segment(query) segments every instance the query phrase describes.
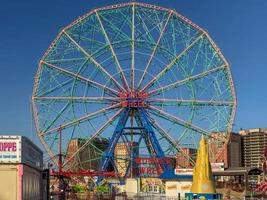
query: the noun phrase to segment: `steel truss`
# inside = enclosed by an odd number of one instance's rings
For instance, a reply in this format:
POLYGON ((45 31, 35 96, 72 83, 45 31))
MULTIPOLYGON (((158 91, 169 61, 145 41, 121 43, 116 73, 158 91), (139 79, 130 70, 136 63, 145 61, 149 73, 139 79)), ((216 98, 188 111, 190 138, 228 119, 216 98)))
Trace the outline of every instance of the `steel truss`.
MULTIPOLYGON (((106 171, 109 163, 111 162, 115 169, 117 175, 123 185, 126 178, 129 174, 130 166, 136 166, 135 159, 138 157, 135 151, 129 152, 132 154, 131 157, 130 163, 129 163, 125 173, 123 176, 120 175, 115 162, 114 155, 114 151, 119 139, 125 136, 125 129, 135 130, 138 129, 143 130, 139 134, 140 136, 138 140, 137 146, 139 146, 142 139, 146 142, 148 150, 152 158, 157 158, 162 159, 163 163, 159 164, 163 172, 166 171, 171 170, 171 167, 164 161, 165 155, 156 137, 150 121, 148 116, 143 108, 139 109, 133 108, 126 108, 121 115, 118 123, 112 136, 111 141, 106 151, 103 156, 99 169, 99 171, 106 171), (125 127, 126 123, 130 116, 131 111, 134 117, 137 122, 138 127, 131 127, 129 128, 125 127)), ((99 176, 98 182, 103 180, 103 176, 99 176)))

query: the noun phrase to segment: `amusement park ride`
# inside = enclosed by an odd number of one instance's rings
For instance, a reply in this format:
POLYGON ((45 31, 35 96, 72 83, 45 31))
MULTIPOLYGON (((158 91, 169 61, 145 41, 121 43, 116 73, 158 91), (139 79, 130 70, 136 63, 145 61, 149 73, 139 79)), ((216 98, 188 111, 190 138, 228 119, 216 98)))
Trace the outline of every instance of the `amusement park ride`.
MULTIPOLYGON (((197 149, 202 134, 220 149, 228 138, 227 134, 232 128, 236 105, 236 100, 230 67, 220 51, 206 31, 175 11, 157 6, 134 2, 129 2, 95 9, 76 20, 61 30, 41 59, 35 78, 32 100, 34 117, 39 137, 49 155, 58 167, 58 173, 72 174, 73 160, 78 158, 79 162, 73 165, 78 165, 82 163, 97 163, 99 172, 94 172, 100 182, 108 169, 108 165, 112 165, 116 176, 122 183, 130 176, 132 167, 137 167, 136 158, 157 158, 162 160, 158 165, 162 172, 173 168, 164 158, 184 157, 192 167, 195 161, 191 156, 185 153, 186 148, 197 149), (72 155, 61 157, 59 163, 55 155, 67 155, 70 141, 77 138, 82 138, 86 141, 72 155), (109 143, 106 149, 102 150, 92 142, 97 138, 107 138, 109 143), (122 157, 116 154, 115 149, 119 143, 125 144, 126 156, 122 157), (79 156, 86 148, 95 151, 96 156, 83 159, 79 156), (124 160, 127 164, 123 176, 120 172, 117 160, 124 160), (137 149, 133 151, 133 143, 137 149)), ((221 152, 210 151, 210 158, 211 162, 216 160, 221 152)), ((74 174, 83 175, 83 170, 74 174)))

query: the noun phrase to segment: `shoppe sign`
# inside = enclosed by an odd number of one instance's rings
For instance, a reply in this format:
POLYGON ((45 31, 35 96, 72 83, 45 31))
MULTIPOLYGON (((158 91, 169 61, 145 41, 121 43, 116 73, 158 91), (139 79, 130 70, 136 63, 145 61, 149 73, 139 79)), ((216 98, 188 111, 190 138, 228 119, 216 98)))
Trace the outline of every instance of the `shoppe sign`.
POLYGON ((20 152, 19 150, 20 142, 18 138, 16 139, 12 138, 14 139, 1 139, 0 142, 0 162, 9 163, 20 162, 20 152))

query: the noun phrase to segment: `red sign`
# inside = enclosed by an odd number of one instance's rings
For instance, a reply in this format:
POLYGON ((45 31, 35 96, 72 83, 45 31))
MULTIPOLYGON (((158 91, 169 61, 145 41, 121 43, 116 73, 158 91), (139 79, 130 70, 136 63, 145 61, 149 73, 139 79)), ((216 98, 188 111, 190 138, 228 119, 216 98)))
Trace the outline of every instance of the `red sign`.
POLYGON ((137 157, 135 160, 136 164, 138 164, 141 166, 137 169, 139 169, 139 175, 159 176, 159 175, 163 173, 163 164, 168 164, 169 166, 172 162, 171 158, 167 157, 161 158, 141 157, 137 157))
POLYGON ((16 142, 0 142, 0 151, 5 152, 16 152, 17 148, 16 146, 16 142))
POLYGON ((140 108, 142 108, 147 107, 147 103, 144 100, 149 97, 147 92, 138 92, 134 91, 132 92, 120 92, 119 94, 119 98, 122 100, 121 105, 123 107, 140 108))
POLYGON ((139 174, 142 175, 157 175, 157 176, 163 173, 163 171, 161 167, 159 166, 155 167, 140 167, 139 170, 139 174))
POLYGON ((143 99, 148 98, 148 93, 146 92, 139 92, 133 91, 135 92, 120 92, 119 94, 119 98, 122 99, 137 98, 143 99))
POLYGON ((131 100, 129 101, 122 101, 121 106, 124 107, 138 108, 142 108, 147 107, 147 103, 143 102, 145 101, 139 100, 131 100))

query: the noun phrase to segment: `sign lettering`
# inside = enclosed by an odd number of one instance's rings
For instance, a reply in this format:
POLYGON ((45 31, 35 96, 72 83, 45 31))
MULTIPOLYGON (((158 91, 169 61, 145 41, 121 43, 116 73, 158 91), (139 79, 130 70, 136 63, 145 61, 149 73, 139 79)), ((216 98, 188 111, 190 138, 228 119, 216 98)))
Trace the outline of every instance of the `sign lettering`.
POLYGON ((17 149, 16 142, 0 142, 0 152, 16 152, 17 149))

